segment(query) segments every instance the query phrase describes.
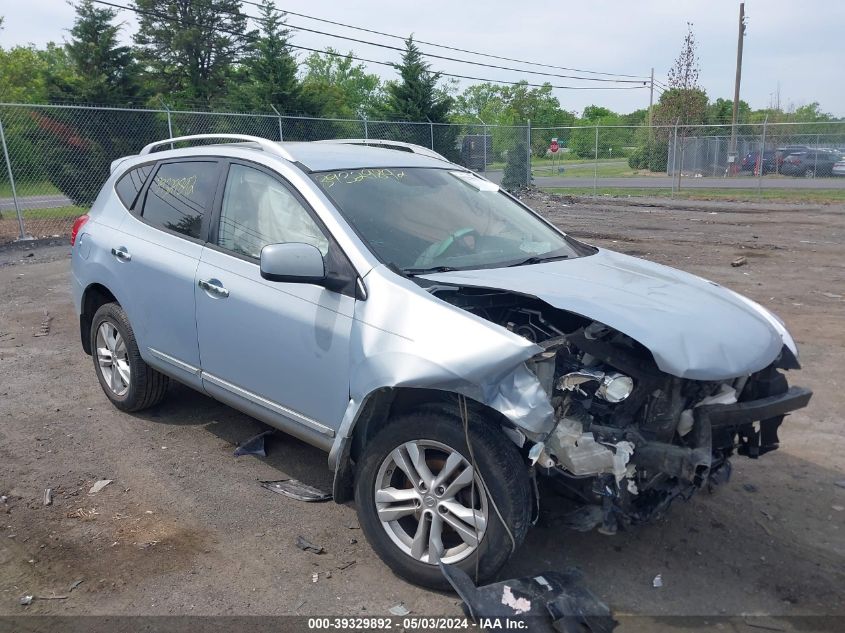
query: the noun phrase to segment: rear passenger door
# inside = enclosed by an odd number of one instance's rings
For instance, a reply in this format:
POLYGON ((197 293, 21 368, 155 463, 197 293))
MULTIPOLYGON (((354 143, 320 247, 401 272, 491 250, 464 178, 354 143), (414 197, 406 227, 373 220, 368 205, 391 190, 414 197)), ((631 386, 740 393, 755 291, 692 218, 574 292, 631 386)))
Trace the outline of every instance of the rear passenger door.
POLYGON ((131 214, 126 217, 112 247, 113 265, 128 292, 129 299, 125 308, 135 333, 142 356, 148 363, 196 387, 200 387, 200 361, 197 337, 194 288, 196 271, 208 230, 209 215, 220 177, 220 161, 203 157, 163 161, 157 164, 134 203, 131 214))

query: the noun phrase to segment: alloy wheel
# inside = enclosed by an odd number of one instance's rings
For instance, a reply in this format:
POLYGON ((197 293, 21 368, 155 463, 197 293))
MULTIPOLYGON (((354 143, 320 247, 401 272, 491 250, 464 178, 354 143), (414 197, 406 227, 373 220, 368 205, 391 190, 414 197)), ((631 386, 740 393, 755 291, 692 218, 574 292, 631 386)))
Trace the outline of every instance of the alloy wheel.
POLYGON ((436 564, 440 561, 450 564, 460 561, 473 553, 482 541, 488 522, 488 504, 479 477, 465 457, 447 445, 429 440, 413 440, 398 446, 385 458, 378 471, 375 484, 375 497, 376 509, 381 525, 395 545, 406 554, 423 563, 436 564))
POLYGON ((96 351, 99 368, 105 383, 114 395, 120 397, 126 394, 130 385, 131 374, 126 343, 118 329, 111 322, 105 321, 97 328, 96 343, 96 351))

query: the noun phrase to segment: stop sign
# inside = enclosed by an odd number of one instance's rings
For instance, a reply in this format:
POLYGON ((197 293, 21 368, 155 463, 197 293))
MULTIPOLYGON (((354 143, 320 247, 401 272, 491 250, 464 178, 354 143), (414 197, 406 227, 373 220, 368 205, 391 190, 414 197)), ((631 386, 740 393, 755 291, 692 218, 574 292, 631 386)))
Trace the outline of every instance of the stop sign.
POLYGON ((557 153, 559 149, 558 139, 554 137, 551 141, 550 146, 550 151, 553 153, 557 153))

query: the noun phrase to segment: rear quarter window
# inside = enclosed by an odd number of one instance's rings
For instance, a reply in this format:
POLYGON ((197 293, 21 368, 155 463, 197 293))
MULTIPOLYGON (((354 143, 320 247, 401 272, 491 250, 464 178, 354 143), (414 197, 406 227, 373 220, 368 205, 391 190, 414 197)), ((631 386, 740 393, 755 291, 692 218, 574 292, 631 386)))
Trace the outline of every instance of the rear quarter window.
POLYGON ((119 179, 115 185, 116 193, 123 204, 127 209, 131 209, 135 201, 143 186, 153 169, 153 164, 148 165, 144 165, 130 169, 119 179))
POLYGON ((144 220, 154 226, 172 231, 194 238, 200 238, 203 219, 209 208, 215 194, 218 178, 218 163, 211 161, 183 161, 172 163, 165 163, 160 166, 148 188, 141 215, 144 220))

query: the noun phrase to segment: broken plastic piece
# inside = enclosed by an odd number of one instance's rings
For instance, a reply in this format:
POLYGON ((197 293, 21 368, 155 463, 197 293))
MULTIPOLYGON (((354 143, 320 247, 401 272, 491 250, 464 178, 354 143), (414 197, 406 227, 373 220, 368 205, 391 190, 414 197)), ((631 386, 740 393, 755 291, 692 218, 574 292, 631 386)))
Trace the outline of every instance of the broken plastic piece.
POLYGON ((331 499, 332 495, 294 479, 285 479, 287 480, 269 481, 264 481, 260 482, 263 488, 294 499, 306 502, 322 502, 331 499))
POLYGON ((265 437, 276 432, 273 430, 268 430, 250 438, 238 446, 234 452, 234 456, 248 455, 249 454, 264 457, 266 456, 265 445, 265 437))
POLYGON ((390 613, 395 616, 405 616, 410 614, 410 610, 401 602, 400 603, 389 608, 390 613))
POLYGON ((52 488, 46 488, 44 492, 43 505, 48 506, 52 505, 53 499, 52 492, 52 488))
POLYGON ((527 625, 524 630, 569 633, 579 632, 590 633, 611 633, 617 624, 608 607, 580 583, 581 575, 577 570, 569 569, 562 572, 552 571, 525 578, 509 580, 477 588, 469 576, 455 565, 445 565, 441 562, 439 566, 447 580, 463 601, 465 612, 477 622, 482 618, 503 618, 524 620, 527 625))
POLYGON ((301 536, 297 536, 295 543, 297 547, 305 551, 309 551, 316 554, 321 554, 325 552, 324 548, 313 543, 301 536))
POLYGON ((652 584, 654 588, 659 588, 663 587, 663 581, 662 576, 661 574, 657 574, 654 578, 652 584))
POLYGON ((90 495, 96 494, 112 482, 112 480, 99 480, 95 482, 89 490, 88 493, 90 495))

